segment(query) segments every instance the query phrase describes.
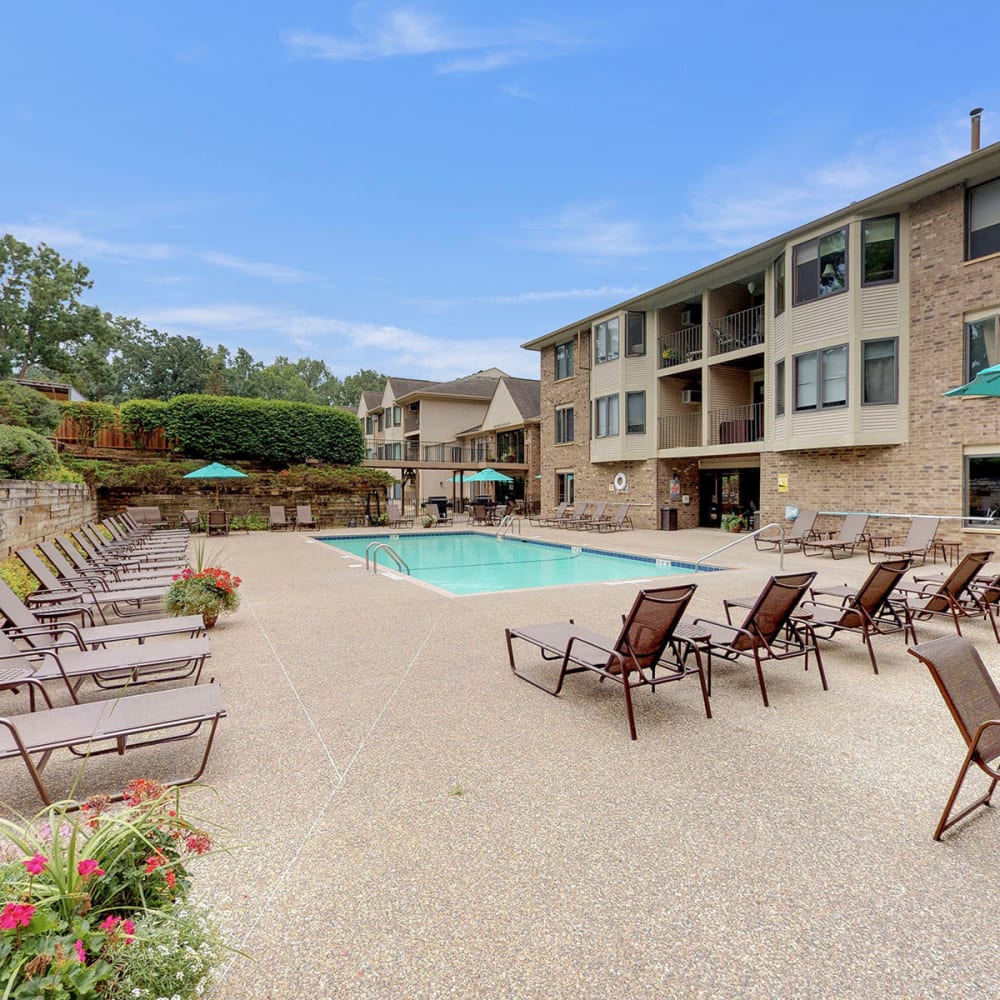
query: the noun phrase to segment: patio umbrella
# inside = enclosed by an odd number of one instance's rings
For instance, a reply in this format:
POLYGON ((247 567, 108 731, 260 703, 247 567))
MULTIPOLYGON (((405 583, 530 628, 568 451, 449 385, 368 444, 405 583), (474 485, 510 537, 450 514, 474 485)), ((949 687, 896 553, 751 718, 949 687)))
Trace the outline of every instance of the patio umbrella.
POLYGON ((215 490, 215 506, 219 506, 219 484, 217 480, 231 478, 246 478, 246 474, 240 471, 217 462, 212 463, 187 474, 182 478, 200 479, 216 479, 215 490))
POLYGON ((991 397, 1000 397, 1000 364, 983 369, 976 374, 972 381, 966 384, 944 392, 942 395, 948 397, 978 398, 991 397))
POLYGON ((509 483, 513 482, 513 478, 491 468, 486 468, 466 478, 464 482, 504 482, 509 483))

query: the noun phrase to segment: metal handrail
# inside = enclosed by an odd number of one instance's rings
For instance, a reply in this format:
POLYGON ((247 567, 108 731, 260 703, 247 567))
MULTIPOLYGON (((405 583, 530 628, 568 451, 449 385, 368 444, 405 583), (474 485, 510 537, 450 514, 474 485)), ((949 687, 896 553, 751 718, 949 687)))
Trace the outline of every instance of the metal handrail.
POLYGON ((515 514, 506 514, 501 519, 498 525, 496 536, 498 539, 513 529, 515 522, 519 524, 515 514))
POLYGON ((396 564, 398 570, 405 571, 407 575, 412 575, 409 566, 387 542, 372 542, 366 547, 365 558, 365 566, 366 572, 370 570, 373 574, 377 575, 378 569, 378 555, 380 551, 389 555, 396 564))
POLYGON ((777 527, 780 533, 779 546, 779 569, 784 569, 783 562, 785 538, 785 530, 782 522, 772 522, 748 533, 743 533, 736 539, 699 558, 695 564, 695 570, 699 569, 703 561, 748 539, 754 538, 772 527, 777 527))

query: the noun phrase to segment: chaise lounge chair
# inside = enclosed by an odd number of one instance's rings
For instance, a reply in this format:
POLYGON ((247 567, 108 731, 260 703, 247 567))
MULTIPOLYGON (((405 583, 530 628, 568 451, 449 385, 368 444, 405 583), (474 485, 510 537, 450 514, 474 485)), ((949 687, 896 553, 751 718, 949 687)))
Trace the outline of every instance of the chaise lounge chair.
POLYGON ((583 503, 576 508, 571 516, 567 516, 554 523, 555 526, 562 528, 573 528, 580 529, 591 523, 591 508, 595 505, 589 501, 583 503))
POLYGON ((840 530, 834 538, 826 540, 816 539, 804 539, 800 541, 800 547, 803 554, 807 556, 813 556, 828 552, 834 559, 841 558, 848 558, 854 555, 856 546, 863 541, 869 517, 867 514, 847 514, 840 530))
MULTIPOLYGON (((710 694, 713 655, 729 660, 751 658, 755 664, 762 700, 766 708, 769 704, 762 668, 762 661, 804 657, 804 669, 808 670, 810 652, 815 654, 823 689, 828 689, 820 652, 808 621, 792 620, 793 613, 816 576, 815 572, 772 576, 751 606, 744 620, 739 626, 697 617, 691 624, 691 629, 703 634, 708 646, 707 674, 710 694)), ((730 601, 728 606, 737 606, 737 601, 730 601)))
POLYGON ((268 524, 269 530, 285 530, 292 527, 292 523, 286 519, 286 514, 284 506, 278 505, 269 505, 269 511, 268 524))
POLYGON ((622 530, 626 527, 631 530, 634 528, 629 514, 631 504, 627 503, 620 503, 615 506, 614 514, 604 520, 597 523, 598 530, 602 532, 622 530))
POLYGON ((965 758, 932 838, 940 842, 943 833, 981 806, 989 805, 1000 776, 1000 693, 978 652, 969 641, 958 636, 946 636, 915 646, 908 651, 926 664, 967 746, 965 758), (969 768, 974 763, 991 779, 986 794, 966 806, 953 816, 951 814, 969 768))
MULTIPOLYGON (((43 772, 53 752, 63 748, 83 760, 109 753, 121 754, 143 746, 152 746, 191 737, 207 724, 209 732, 204 752, 195 773, 187 778, 162 780, 166 785, 183 785, 196 781, 204 772, 219 720, 226 716, 219 685, 213 682, 202 685, 131 695, 110 700, 45 709, 21 715, 0 717, 0 759, 21 757, 43 802, 48 805, 55 801, 43 780, 43 772)), ((21 679, 18 686, 33 682, 21 679)))
POLYGON ((408 527, 413 525, 413 518, 404 517, 400 505, 394 502, 387 502, 386 507, 387 525, 391 527, 404 526, 408 527))
POLYGON ((811 538, 817 515, 817 511, 801 509, 790 530, 784 533, 784 537, 769 535, 754 535, 754 543, 758 551, 780 549, 783 540, 785 549, 800 546, 802 542, 811 538))
POLYGON ((296 505, 296 511, 295 530, 316 530, 318 525, 311 511, 311 504, 296 505))
POLYGON ((553 521, 560 520, 567 515, 569 505, 569 501, 562 501, 557 506, 551 515, 545 516, 539 514, 533 515, 529 515, 529 524, 533 526, 547 526, 549 522, 553 521))
POLYGON ((904 600, 915 620, 928 620, 936 616, 950 616, 955 626, 957 634, 961 635, 961 619, 966 618, 988 618, 993 622, 992 603, 975 591, 971 586, 992 556, 992 550, 966 554, 942 583, 926 582, 922 585, 910 584, 897 589, 896 595, 904 600))
POLYGON ((707 717, 711 718, 709 694, 698 649, 674 632, 696 588, 694 584, 640 591, 615 638, 576 625, 572 621, 505 630, 510 667, 516 676, 552 695, 559 695, 566 675, 587 671, 595 672, 602 680, 610 680, 622 685, 631 740, 637 739, 632 700, 632 689, 642 686, 651 687, 695 674, 699 677, 707 717), (545 685, 516 667, 513 649, 513 639, 521 639, 539 648, 543 660, 560 661, 560 670, 554 686, 545 685), (688 669, 682 656, 666 658, 668 646, 673 653, 682 648, 695 654, 696 666, 688 669))
POLYGON ((940 518, 929 516, 919 516, 913 518, 906 538, 903 543, 879 548, 869 547, 869 562, 878 561, 873 557, 878 556, 920 558, 922 563, 926 562, 927 553, 930 549, 940 522, 940 518))

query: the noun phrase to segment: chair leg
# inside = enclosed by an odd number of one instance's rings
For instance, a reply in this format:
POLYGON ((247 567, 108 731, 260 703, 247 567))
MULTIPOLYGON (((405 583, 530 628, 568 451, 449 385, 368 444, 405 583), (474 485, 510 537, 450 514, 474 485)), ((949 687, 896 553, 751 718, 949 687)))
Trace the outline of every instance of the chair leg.
POLYGON ((976 745, 974 742, 968 751, 963 764, 934 833, 933 840, 941 841, 942 834, 981 806, 990 806, 991 798, 997 784, 997 778, 993 778, 986 794, 963 809, 952 818, 950 814, 963 783, 976 750, 976 745))
POLYGON ((764 707, 769 707, 769 704, 758 648, 754 645, 754 659, 761 693, 764 707))

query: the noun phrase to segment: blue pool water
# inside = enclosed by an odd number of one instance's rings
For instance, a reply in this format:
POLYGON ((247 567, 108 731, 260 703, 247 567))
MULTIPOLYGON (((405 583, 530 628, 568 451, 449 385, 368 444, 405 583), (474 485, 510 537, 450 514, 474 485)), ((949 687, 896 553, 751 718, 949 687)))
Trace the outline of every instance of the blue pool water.
MULTIPOLYGON (((374 541, 386 541, 409 566, 413 577, 456 595, 463 595, 571 584, 667 577, 696 571, 693 564, 679 561, 608 553, 582 546, 571 546, 506 537, 501 539, 477 533, 450 531, 445 534, 381 534, 322 537, 324 543, 364 558, 367 547, 374 541)), ((395 571, 395 565, 388 556, 379 554, 379 566, 395 571)), ((717 567, 703 567, 700 571, 714 571, 717 567)))

